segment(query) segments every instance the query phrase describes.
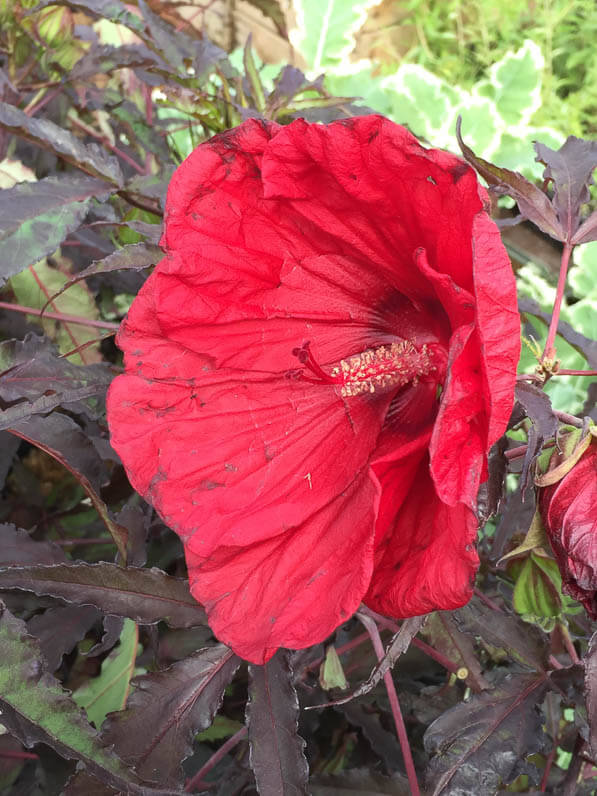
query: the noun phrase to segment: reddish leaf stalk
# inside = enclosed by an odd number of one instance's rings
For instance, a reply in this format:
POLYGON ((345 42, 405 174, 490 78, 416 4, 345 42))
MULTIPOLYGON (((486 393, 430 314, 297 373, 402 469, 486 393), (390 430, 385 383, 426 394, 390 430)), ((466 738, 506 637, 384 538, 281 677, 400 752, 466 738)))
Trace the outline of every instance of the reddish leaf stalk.
POLYGON ((489 607, 493 610, 500 612, 504 612, 502 608, 495 602, 476 587, 474 587, 474 594, 489 607))
MULTIPOLYGON (((395 724, 398 738, 401 747, 408 779, 412 796, 421 796, 409 742, 394 682, 390 670, 383 677, 395 724)), ((359 613, 359 618, 369 633, 376 656, 379 662, 384 658, 385 652, 377 624, 373 618, 363 613, 359 613)))
POLYGON ((546 760, 545 768, 543 776, 541 781, 540 788, 540 792, 545 792, 547 787, 547 783, 550 772, 555 758, 557 747, 557 741, 555 741, 552 747, 546 760))
MULTIPOLYGON (((34 266, 29 266, 29 270, 40 290, 46 298, 48 303, 52 305, 56 310, 57 308, 45 285, 37 273, 34 266)), ((64 327, 67 333, 75 347, 80 345, 73 332, 69 327, 67 323, 64 323, 64 327)), ((84 356, 82 356, 82 361, 85 362, 84 356)))
POLYGON ((555 301, 545 346, 541 359, 541 363, 547 358, 553 358, 555 355, 555 349, 554 345, 561 309, 570 257, 573 247, 570 243, 564 243, 562 253, 560 270, 555 301))
POLYGON ((37 760, 39 759, 37 754, 27 752, 23 751, 10 751, 6 750, 4 751, 0 751, 0 758, 8 759, 23 760, 37 760))
POLYGON ((84 318, 83 317, 54 312, 42 312, 41 310, 17 304, 0 301, 0 309, 4 309, 38 316, 43 316, 44 318, 61 321, 66 323, 77 324, 90 327, 107 329, 115 331, 119 328, 120 324, 84 318))
POLYGON ((145 169, 126 153, 114 145, 103 135, 97 132, 92 128, 73 116, 70 116, 70 121, 86 133, 100 141, 103 145, 128 164, 140 174, 145 175, 145 169))
POLYGON ((572 375, 579 376, 597 376, 597 370, 579 370, 563 369, 559 369, 552 375, 557 376, 567 375, 572 376, 572 375))
POLYGON ((201 789, 203 777, 208 773, 242 740, 247 736, 247 729, 245 725, 232 736, 216 751, 190 780, 185 785, 185 792, 191 792, 196 789, 201 789))
MULTIPOLYGON (((460 667, 453 661, 431 646, 417 638, 413 638, 411 644, 417 648, 444 667, 448 671, 455 674, 459 671, 460 667)), ((378 625, 395 633, 399 631, 399 627, 397 623, 361 605, 359 612, 360 614, 364 613, 370 616, 378 625)), ((337 650, 339 654, 341 650, 337 650)))

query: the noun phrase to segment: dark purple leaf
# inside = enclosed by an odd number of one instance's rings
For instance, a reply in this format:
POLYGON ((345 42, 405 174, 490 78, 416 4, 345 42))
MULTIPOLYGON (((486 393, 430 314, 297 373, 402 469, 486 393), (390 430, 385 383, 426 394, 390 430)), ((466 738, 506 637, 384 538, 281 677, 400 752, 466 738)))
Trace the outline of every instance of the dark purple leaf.
POLYGON ((104 617, 103 624, 103 628, 104 632, 101 641, 93 646, 87 654, 90 657, 94 657, 104 653, 112 649, 119 640, 124 626, 124 618, 119 616, 109 614, 104 617))
POLYGON ((0 431, 0 492, 4 487, 7 476, 12 466, 14 457, 20 445, 20 441, 12 435, 5 431, 0 431))
POLYGON ((34 183, 21 183, 8 190, 0 191, 0 284, 10 277, 49 254, 53 253, 68 236, 79 227, 86 215, 92 197, 106 198, 113 190, 105 181, 77 174, 58 177, 51 176, 34 183))
POLYGON ((457 121, 456 133, 458 142, 464 157, 497 193, 510 195, 517 203, 521 214, 536 225, 544 232, 557 240, 561 241, 565 240, 565 234, 552 204, 544 192, 520 174, 497 166, 477 156, 464 142, 461 136, 461 117, 457 121))
POLYGON ((280 650, 263 666, 249 665, 249 700, 247 704, 247 720, 251 766, 255 775, 258 792, 264 796, 276 793, 282 796, 296 796, 308 793, 308 765, 303 751, 304 741, 298 734, 298 718, 299 708, 288 651, 280 650))
POLYGON ((91 605, 106 613, 128 617, 141 624, 152 624, 162 620, 172 627, 192 627, 204 624, 206 620, 204 611, 191 595, 187 581, 169 576, 157 569, 124 568, 115 564, 103 562, 96 564, 77 563, 48 566, 13 567, 0 569, 0 589, 19 589, 41 595, 59 598, 76 605, 91 605))
MULTIPOLYGON (((558 324, 557 333, 585 358, 591 369, 597 369, 597 341, 588 338, 574 330, 567 322, 560 320, 558 324)), ((543 311, 537 303, 533 299, 525 298, 519 299, 519 308, 521 312, 540 318, 548 325, 551 318, 550 314, 543 311)))
POLYGON ((39 641, 41 651, 47 663, 48 671, 53 672, 60 666, 63 655, 69 653, 101 616, 98 610, 90 606, 57 606, 33 617, 27 623, 28 632, 39 641))
POLYGON ((70 778, 60 796, 118 796, 118 791, 102 782, 88 772, 83 768, 78 768, 74 775, 70 778))
POLYGON ((529 756, 543 751, 545 739, 542 729, 542 718, 539 707, 548 686, 547 678, 533 674, 518 674, 507 676, 491 690, 476 695, 443 713, 427 730, 424 737, 425 748, 432 756, 426 773, 433 794, 461 794, 470 793, 476 796, 494 796, 502 783, 509 784, 521 774, 526 774, 532 782, 538 783, 539 771, 526 761, 529 756))
POLYGON ((87 491, 92 490, 98 496, 99 491, 110 479, 105 465, 93 444, 78 424, 68 416, 55 411, 47 416, 35 415, 13 426, 10 432, 47 452, 68 469, 87 491))
POLYGON ((35 13, 48 6, 65 6, 71 9, 88 14, 95 18, 106 19, 114 23, 123 25, 140 34, 144 31, 144 23, 138 15, 131 12, 121 0, 41 0, 29 13, 35 13))
POLYGON ((491 562, 497 562, 507 551, 508 545, 513 536, 517 535, 523 537, 527 534, 535 513, 535 496, 533 491, 528 491, 524 498, 519 484, 516 490, 508 496, 504 507, 501 513, 492 542, 491 551, 491 562))
POLYGON ((170 165, 164 167, 162 173, 158 175, 137 175, 127 182, 126 189, 128 193, 159 202, 159 205, 162 209, 165 205, 167 189, 174 171, 174 166, 170 165))
POLYGON ((589 727, 589 747, 593 758, 597 757, 597 631, 591 637, 584 660, 585 676, 585 696, 586 700, 587 716, 589 727))
POLYGON ((401 749, 394 732, 387 731, 382 724, 379 710, 367 704, 362 699, 334 708, 343 714, 350 724, 360 729, 368 741, 375 756, 381 759, 387 772, 393 772, 403 766, 401 749))
POLYGON ((597 142, 569 136, 563 145, 556 151, 539 142, 534 143, 537 154, 536 160, 545 164, 544 179, 553 181, 554 195, 553 204, 567 241, 571 241, 580 223, 580 214, 581 206, 590 200, 589 185, 593 183, 592 174, 597 165, 597 142))
POLYGON ((221 644, 201 650, 162 671, 137 677, 132 681, 133 689, 124 711, 109 714, 102 731, 102 739, 106 746, 113 745, 120 758, 132 766, 144 780, 171 787, 179 785, 182 781, 181 763, 191 754, 194 735, 210 726, 222 700, 223 694, 241 661, 227 646, 221 644))
POLYGON ((573 237, 571 243, 577 245, 586 243, 597 240, 597 211, 595 211, 589 215, 576 232, 573 237))
POLYGON ((488 689, 490 685, 483 675, 481 666, 475 652, 471 638, 459 630, 452 614, 445 612, 434 612, 428 619, 422 631, 423 636, 429 644, 460 667, 464 667, 468 672, 465 683, 476 692, 488 689))
POLYGON ((405 777, 397 773, 393 774, 392 777, 386 777, 379 773, 364 768, 360 769, 347 769, 335 774, 316 774, 309 781, 309 793, 313 796, 362 796, 382 796, 386 793, 390 796, 412 796, 412 791, 405 777))
MULTIPOLYGON (((115 158, 106 154, 105 150, 96 144, 86 145, 67 130, 44 118, 30 117, 15 106, 0 101, 0 128, 51 151, 66 161, 92 176, 101 178, 113 185, 120 187, 123 181, 122 173, 115 158)), ((106 185, 106 190, 110 190, 110 185, 106 185)))
POLYGON ((70 471, 86 493, 113 539, 124 562, 127 563, 127 547, 128 533, 126 528, 114 521, 107 507, 99 494, 101 487, 109 480, 105 465, 92 442, 75 422, 68 416, 55 412, 45 417, 34 415, 14 425, 9 429, 12 433, 34 445, 48 454, 70 471))
MULTIPOLYGON (((114 271, 129 270, 140 271, 152 266, 164 257, 163 251, 157 246, 146 243, 137 243, 124 246, 100 260, 93 262, 89 267, 78 273, 72 278, 56 293, 52 296, 52 300, 64 293, 70 286, 86 278, 114 271)), ((145 225, 154 227, 157 225, 145 225)))
POLYGON ((13 525, 1 524, 0 529, 0 567, 30 565, 28 564, 50 565, 66 562, 67 558, 60 547, 51 542, 34 541, 26 530, 18 529, 13 525))
POLYGON ((490 453, 488 463, 489 477, 479 491, 477 499, 477 512, 481 523, 484 523, 497 513, 505 491, 505 481, 508 465, 504 452, 509 444, 505 435, 494 445, 490 453))
POLYGON ((97 45, 93 47, 75 64, 66 77, 68 81, 80 80, 104 73, 112 74, 116 69, 138 67, 149 68, 154 65, 166 66, 161 59, 144 45, 136 44, 127 44, 117 47, 106 45, 97 45))
POLYGON ((30 334, 23 341, 11 340, 0 342, 0 399, 11 406, 0 412, 0 429, 5 429, 26 418, 36 414, 45 413, 58 406, 67 406, 76 411, 84 411, 94 418, 102 415, 102 403, 98 398, 103 397, 112 378, 112 374, 108 366, 101 364, 85 366, 78 366, 59 356, 52 344, 45 338, 30 334))
POLYGON ((125 792, 142 793, 138 779, 133 772, 127 769, 111 750, 105 749, 99 741, 98 734, 86 720, 81 710, 53 676, 45 671, 45 663, 36 640, 28 635, 25 623, 15 618, 0 604, 0 704, 2 712, 2 724, 27 747, 44 742, 66 759, 80 759, 89 770, 103 781, 125 792))
POLYGON ((474 597, 466 606, 452 613, 458 627, 463 632, 479 637, 492 646, 505 649, 510 655, 524 664, 540 671, 545 669, 549 652, 546 638, 540 630, 522 621, 516 616, 493 610, 474 597))
POLYGON ((550 399, 544 391, 534 385, 525 381, 521 381, 516 384, 515 393, 515 398, 523 407, 527 416, 531 421, 531 426, 528 431, 528 442, 523 464, 521 476, 521 490, 523 495, 528 487, 532 482, 534 477, 533 466, 544 445, 545 441, 556 436, 559 426, 558 420, 552 408, 550 399))

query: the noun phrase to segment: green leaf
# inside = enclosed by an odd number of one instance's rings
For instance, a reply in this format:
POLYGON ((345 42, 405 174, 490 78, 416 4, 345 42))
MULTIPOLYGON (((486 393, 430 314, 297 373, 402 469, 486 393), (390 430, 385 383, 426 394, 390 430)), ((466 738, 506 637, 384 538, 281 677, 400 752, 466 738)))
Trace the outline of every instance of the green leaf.
POLYGON ((552 559, 548 559, 533 552, 524 562, 517 577, 513 595, 513 608, 527 621, 537 623, 546 630, 552 629, 555 619, 561 616, 562 609, 561 577, 556 562, 552 559))
POLYGON ((289 32, 290 43, 303 55, 309 68, 317 72, 347 58, 354 48, 355 44, 354 35, 366 20, 369 9, 380 4, 381 0, 294 0, 297 27, 289 32))
POLYGON ((321 686, 325 691, 334 688, 347 689, 349 685, 345 676, 340 659, 334 645, 332 644, 327 647, 324 660, 321 665, 319 681, 321 686))
POLYGON ((217 715, 209 728, 197 734, 197 740, 201 742, 210 742, 224 739, 230 737, 243 728, 243 724, 237 720, 231 719, 223 715, 217 715))
MULTIPOLYGON (((93 297, 84 283, 77 283, 66 295, 60 295, 69 281, 69 275, 49 265, 45 259, 14 275, 9 282, 19 304, 41 310, 47 307, 49 311, 96 321, 100 320, 98 308, 93 297)), ((41 325, 45 334, 56 343, 60 352, 65 354, 98 338, 98 329, 93 326, 87 326, 35 316, 29 316, 30 320, 41 325)), ((98 360, 99 342, 95 342, 91 347, 87 346, 75 355, 71 356, 71 362, 89 364, 98 360)))
POLYGON ((100 676, 91 679, 77 690, 73 695, 75 702, 84 709, 89 720, 99 729, 109 712, 122 710, 126 703, 130 688, 130 682, 134 672, 138 643, 138 628, 135 622, 129 619, 125 619, 119 645, 107 657, 102 663, 100 676))
POLYGON ((105 749, 98 739, 98 734, 85 719, 81 710, 53 676, 45 671, 45 666, 37 641, 28 635, 25 624, 11 615, 0 602, 0 704, 2 708, 2 724, 28 748, 37 743, 46 743, 65 758, 81 760, 89 770, 104 782, 126 792, 142 793, 137 776, 126 767, 112 751, 105 749))

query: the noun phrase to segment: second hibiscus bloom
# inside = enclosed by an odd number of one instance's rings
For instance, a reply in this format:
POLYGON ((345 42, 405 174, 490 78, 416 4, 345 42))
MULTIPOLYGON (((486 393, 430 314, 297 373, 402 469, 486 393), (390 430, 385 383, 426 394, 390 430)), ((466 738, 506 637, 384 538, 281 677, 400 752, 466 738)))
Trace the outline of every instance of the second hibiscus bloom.
POLYGON ((386 615, 402 617, 461 606, 469 597, 476 567, 474 507, 478 486, 486 474, 486 453, 505 429, 512 405, 520 338, 514 279, 496 227, 487 216, 474 172, 453 155, 423 148, 408 131, 376 115, 321 126, 299 120, 286 127, 252 120, 201 145, 176 171, 169 189, 163 245, 167 252, 137 297, 119 335, 127 372, 116 379, 109 393, 109 418, 113 442, 133 483, 184 541, 192 593, 205 606, 213 632, 243 657, 261 664, 279 647, 302 648, 323 640, 363 602, 386 615))

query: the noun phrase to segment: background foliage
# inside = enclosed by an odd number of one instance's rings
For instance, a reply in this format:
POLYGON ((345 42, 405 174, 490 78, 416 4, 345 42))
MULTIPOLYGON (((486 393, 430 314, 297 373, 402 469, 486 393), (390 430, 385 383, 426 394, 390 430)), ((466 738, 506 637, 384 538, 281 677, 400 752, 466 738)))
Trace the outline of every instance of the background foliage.
MULTIPOLYGON (((514 463, 500 511, 487 522, 480 538, 481 569, 475 599, 462 610, 396 624, 364 612, 339 629, 329 643, 294 654, 280 651, 266 667, 247 666, 211 636, 203 611, 188 593, 181 544, 132 489, 109 443, 104 413, 105 388, 122 366, 113 333, 161 252, 159 242, 165 192, 173 170, 199 142, 254 115, 286 123, 299 116, 325 121, 374 109, 410 127, 433 145, 456 149, 455 122, 462 115, 464 140, 481 156, 540 180, 544 166, 535 161, 534 137, 557 149, 569 133, 595 136, 597 12, 593 3, 552 0, 530 4, 355 0, 294 0, 288 19, 268 0, 253 2, 294 47, 296 65, 264 63, 248 44, 228 53, 202 32, 206 8, 154 2, 0 0, 0 708, 0 792, 8 794, 217 793, 408 794, 404 760, 372 640, 378 632, 388 648, 417 773, 429 793, 595 792, 595 649, 591 624, 578 604, 562 593, 561 576, 540 534, 524 538, 535 513, 532 488, 524 496, 514 463)), ((502 231, 518 274, 525 345, 520 369, 530 373, 537 364, 531 338, 543 339, 553 303, 560 248, 528 222, 502 231)), ((597 368, 597 243, 578 245, 564 303, 558 353, 567 369, 597 368)), ((594 384, 585 376, 549 380, 545 393, 560 412, 596 417, 594 384)), ((506 446, 513 449, 559 422, 547 397, 537 406, 523 393, 506 446)), ((502 448, 480 508, 488 517, 500 491, 502 448)), ((495 212, 507 220, 515 214, 514 202, 501 200, 495 212)))

